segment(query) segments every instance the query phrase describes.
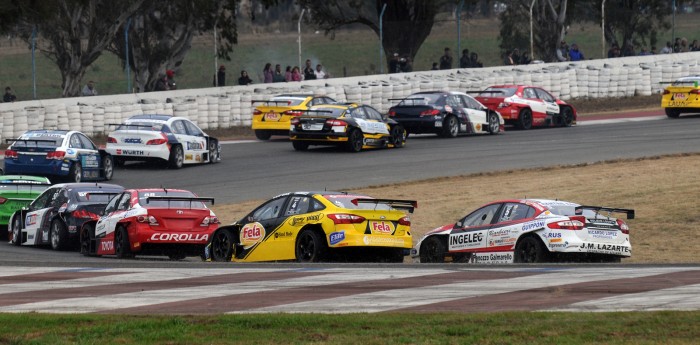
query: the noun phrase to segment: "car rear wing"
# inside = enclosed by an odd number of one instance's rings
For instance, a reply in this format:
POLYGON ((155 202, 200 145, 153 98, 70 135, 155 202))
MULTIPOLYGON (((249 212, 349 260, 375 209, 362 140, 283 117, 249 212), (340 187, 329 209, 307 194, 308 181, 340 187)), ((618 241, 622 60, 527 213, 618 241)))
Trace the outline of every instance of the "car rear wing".
POLYGON ((150 131, 155 131, 154 127, 156 127, 159 125, 162 127, 162 124, 140 124, 122 123, 109 123, 104 125, 108 126, 112 126, 117 127, 117 131, 118 130, 138 130, 141 128, 147 129, 150 131), (123 129, 119 129, 118 127, 120 126, 131 127, 135 127, 135 129, 129 128, 123 129))
POLYGON ((253 100, 252 99, 251 104, 259 103, 274 104, 279 104, 290 105, 291 101, 284 101, 266 100, 253 100))
POLYGON ((580 215, 583 213, 583 210, 591 210, 596 212, 596 214, 601 212, 616 213, 625 213, 628 219, 635 219, 635 211, 632 209, 614 208, 598 206, 588 206, 582 205, 575 208, 575 214, 580 215))
POLYGON ((658 83, 661 84, 670 84, 674 85, 683 84, 691 84, 695 87, 697 88, 699 85, 700 81, 694 80, 689 80, 687 81, 662 81, 658 83))
MULTIPOLYGON (((423 97, 417 97, 412 98, 392 98, 387 100, 392 101, 401 101, 399 102, 407 101, 411 101, 414 103, 410 105, 415 105, 416 101, 421 101, 425 103, 427 103, 425 98, 423 97)), ((426 104, 422 104, 420 105, 424 105, 426 104)))
POLYGON ((355 205, 364 204, 376 204, 374 205, 383 204, 387 204, 396 209, 406 210, 410 213, 413 213, 414 209, 417 208, 417 201, 413 200, 384 199, 362 198, 357 198, 350 201, 355 205))
POLYGON ((465 93, 470 94, 480 94, 487 93, 498 94, 502 94, 505 92, 501 90, 466 90, 465 93))
POLYGON ((153 201, 187 201, 191 203, 194 202, 210 202, 213 206, 216 199, 208 197, 192 197, 170 196, 150 196, 145 198, 147 204, 153 201))
MULTIPOLYGON (((6 143, 23 142, 32 142, 36 143, 43 142, 47 142, 56 144, 59 139, 59 138, 55 139, 25 139, 17 138, 15 139, 6 139, 6 143)), ((63 138, 60 138, 60 139, 62 142, 63 138)))

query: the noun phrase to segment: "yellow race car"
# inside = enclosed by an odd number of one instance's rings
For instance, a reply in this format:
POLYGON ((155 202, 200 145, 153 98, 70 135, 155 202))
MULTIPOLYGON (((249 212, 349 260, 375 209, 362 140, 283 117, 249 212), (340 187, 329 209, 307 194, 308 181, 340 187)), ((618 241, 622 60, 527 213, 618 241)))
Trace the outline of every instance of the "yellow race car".
POLYGON ((322 192, 302 192, 288 193, 275 197, 259 206, 239 221, 227 226, 219 227, 211 237, 204 254, 208 261, 253 262, 268 261, 287 261, 310 262, 333 261, 370 262, 402 262, 412 247, 411 222, 407 213, 412 213, 417 205, 416 201, 406 200, 376 199, 362 195, 326 191, 322 192))
POLYGON ((314 105, 327 104, 336 103, 334 99, 324 96, 316 96, 308 94, 283 94, 272 97, 270 100, 252 100, 253 105, 257 105, 254 110, 252 120, 252 127, 258 140, 269 140, 272 135, 281 135, 288 136, 290 125, 290 119, 301 115, 300 110, 305 110, 314 105))
POLYGON ((675 81, 664 90, 661 101, 661 105, 665 110, 666 115, 670 118, 677 118, 683 113, 700 113, 700 89, 699 85, 700 81, 700 75, 695 75, 681 78, 675 81))

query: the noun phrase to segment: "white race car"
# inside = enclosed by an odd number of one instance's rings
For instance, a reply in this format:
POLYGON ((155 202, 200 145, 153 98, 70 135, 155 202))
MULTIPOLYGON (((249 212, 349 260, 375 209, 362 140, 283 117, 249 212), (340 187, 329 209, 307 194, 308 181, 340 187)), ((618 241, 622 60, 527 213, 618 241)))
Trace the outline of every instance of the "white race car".
POLYGON ((570 202, 553 200, 524 199, 526 200, 507 200, 490 203, 472 212, 454 224, 450 224, 430 231, 420 239, 412 251, 412 257, 422 262, 442 262, 446 261, 480 263, 532 263, 569 261, 619 262, 621 258, 630 257, 632 249, 629 238, 629 226, 621 219, 610 217, 610 213, 626 213, 628 219, 634 219, 634 210, 593 206, 584 206, 570 202))
POLYGON ((220 161, 220 146, 217 139, 209 136, 190 120, 185 118, 166 115, 136 115, 131 117, 109 134, 105 150, 113 156, 116 165, 122 165, 127 161, 148 161, 152 160, 168 162, 169 167, 179 169, 183 164, 212 163, 220 161))

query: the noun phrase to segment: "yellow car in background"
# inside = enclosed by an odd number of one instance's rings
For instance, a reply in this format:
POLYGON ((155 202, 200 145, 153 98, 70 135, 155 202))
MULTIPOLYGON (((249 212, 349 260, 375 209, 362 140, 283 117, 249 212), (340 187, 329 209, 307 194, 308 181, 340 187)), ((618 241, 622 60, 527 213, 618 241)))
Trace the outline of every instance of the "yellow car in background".
POLYGON ((407 200, 377 199, 362 195, 324 191, 320 192, 298 192, 279 195, 264 203, 234 224, 218 228, 211 237, 205 251, 206 260, 213 261, 252 262, 269 261, 286 261, 311 262, 330 261, 373 262, 403 262, 404 256, 409 255, 412 247, 411 223, 409 215, 417 205, 416 201, 407 200))
POLYGON ((252 127, 258 140, 269 140, 272 135, 289 135, 290 119, 301 115, 301 110, 305 110, 314 105, 337 103, 334 99, 326 96, 316 96, 309 94, 283 94, 275 96, 268 100, 253 100, 252 102, 255 107, 252 119, 252 127))
POLYGON ((665 110, 666 115, 670 118, 677 118, 683 113, 700 113, 700 75, 695 75, 681 78, 675 81, 665 88, 662 96, 661 105, 665 110))

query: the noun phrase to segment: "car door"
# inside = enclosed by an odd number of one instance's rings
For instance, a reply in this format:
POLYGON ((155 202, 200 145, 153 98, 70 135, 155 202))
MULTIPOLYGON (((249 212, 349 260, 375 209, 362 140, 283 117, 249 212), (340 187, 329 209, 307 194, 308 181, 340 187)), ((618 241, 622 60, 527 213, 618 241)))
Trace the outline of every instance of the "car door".
POLYGON ((317 213, 309 214, 310 210, 318 203, 314 203, 312 197, 305 195, 291 195, 282 212, 279 218, 281 222, 265 240, 266 251, 274 252, 282 258, 291 259, 295 259, 295 246, 296 238, 301 229, 307 224, 314 221, 319 217, 317 213))
POLYGON ((481 132, 486 130, 487 118, 487 113, 479 103, 472 98, 466 95, 461 95, 462 99, 466 106, 465 110, 468 116, 468 120, 471 124, 474 132, 481 132))
POLYGON ((192 142, 187 130, 184 120, 174 120, 170 126, 171 130, 177 141, 182 147, 184 156, 182 161, 185 163, 195 163, 195 155, 192 149, 192 142))
POLYGON ((456 94, 448 94, 445 100, 446 102, 445 110, 449 113, 451 113, 458 117, 459 125, 459 132, 468 132, 468 126, 469 120, 466 108, 466 105, 463 101, 460 95, 456 94))
POLYGON ((75 150, 77 162, 80 162, 83 171, 82 174, 82 178, 86 180, 94 180, 100 178, 101 157, 97 148, 91 140, 81 133, 73 133, 69 140, 69 150, 75 150))
POLYGON ((545 113, 552 115, 558 115, 560 110, 559 106, 556 102, 556 97, 555 97, 543 89, 539 88, 535 88, 535 92, 537 93, 538 98, 542 100, 545 105, 546 109, 545 113))
POLYGON ((188 152, 193 155, 194 162, 198 163, 202 163, 207 156, 206 154, 208 151, 206 138, 203 132, 193 123, 187 120, 182 120, 186 128, 188 137, 185 150, 186 156, 188 152))
POLYGON ((128 204, 131 198, 131 194, 129 192, 125 192, 114 197, 109 201, 95 227, 95 236, 98 238, 103 238, 115 231, 117 222, 123 218, 124 209, 123 204, 124 203, 128 204))
POLYGON ((283 214, 282 210, 287 200, 287 196, 283 196, 269 201, 257 208, 247 216, 240 222, 242 225, 239 234, 239 241, 244 250, 250 249, 263 241, 281 225, 286 218, 283 214))
POLYGON ((34 245, 49 243, 49 230, 50 224, 48 220, 50 219, 54 211, 52 205, 52 201, 58 197, 62 191, 62 187, 56 187, 52 188, 49 188, 30 204, 24 220, 24 229, 27 235, 27 240, 25 244, 34 245))
POLYGON ((531 221, 533 221, 536 213, 536 209, 526 204, 515 202, 508 202, 500 209, 494 222, 488 232, 487 241, 487 246, 490 251, 512 251, 517 239, 522 232, 524 227, 531 221))
POLYGON ((547 112, 547 106, 544 101, 540 99, 536 91, 536 88, 528 87, 523 90, 523 97, 526 104, 531 108, 533 117, 533 123, 539 123, 543 122, 546 116, 547 112))
POLYGON ((484 250, 487 246, 487 241, 488 231, 496 216, 502 204, 498 203, 487 205, 471 213, 456 223, 449 236, 448 243, 448 252, 471 252, 484 250))

